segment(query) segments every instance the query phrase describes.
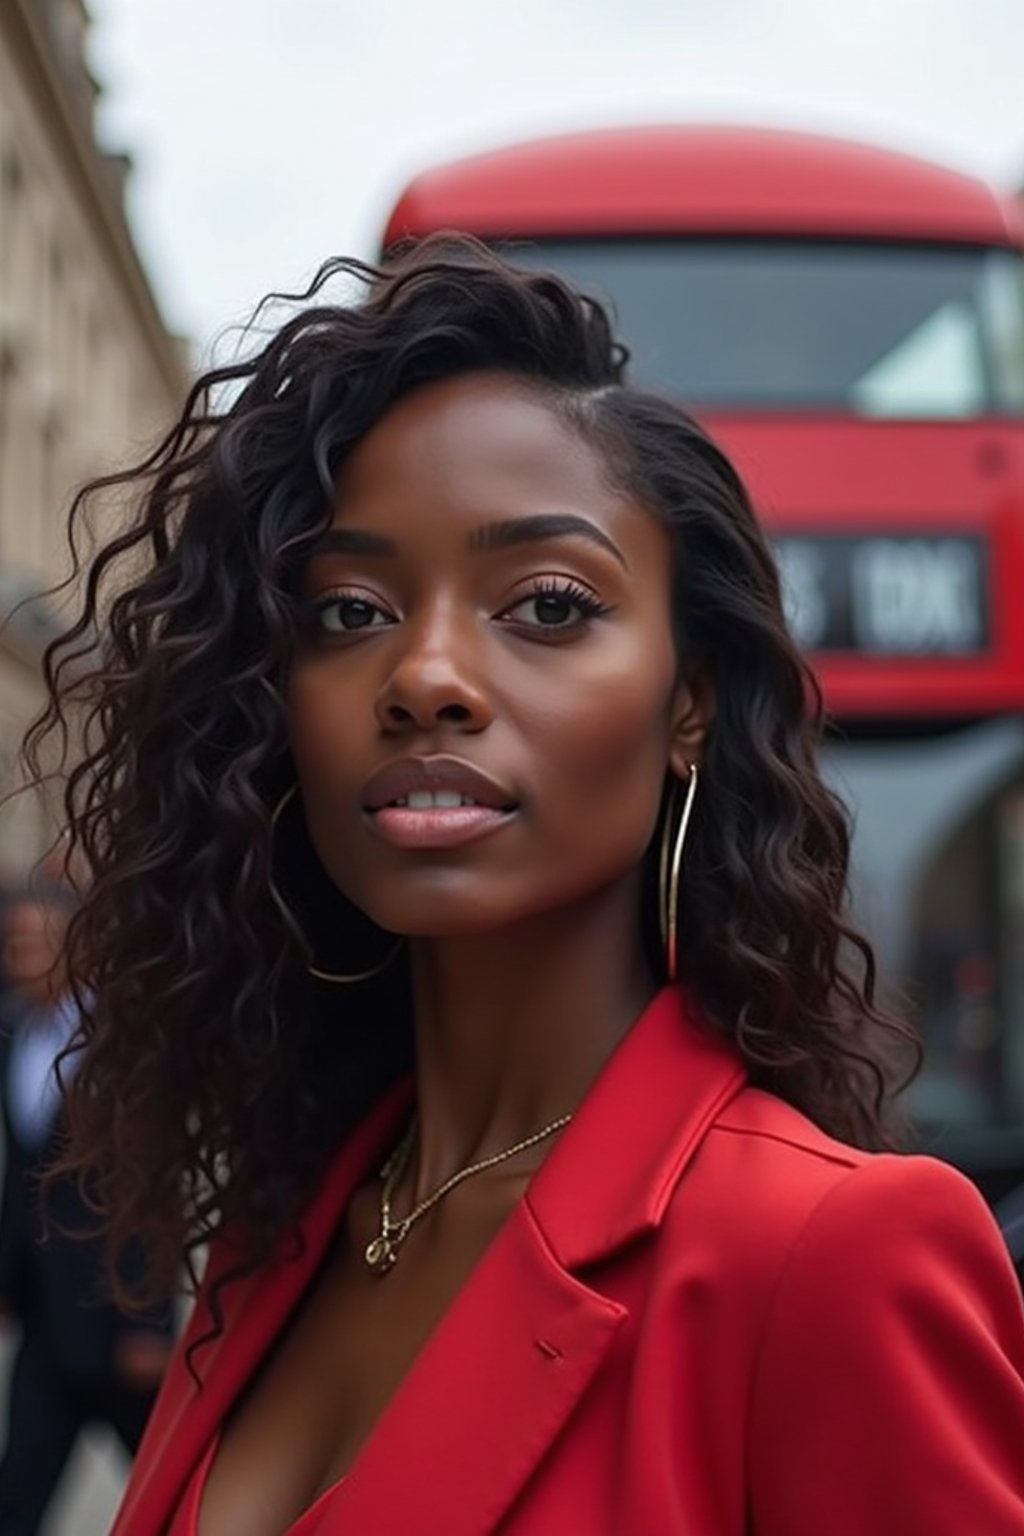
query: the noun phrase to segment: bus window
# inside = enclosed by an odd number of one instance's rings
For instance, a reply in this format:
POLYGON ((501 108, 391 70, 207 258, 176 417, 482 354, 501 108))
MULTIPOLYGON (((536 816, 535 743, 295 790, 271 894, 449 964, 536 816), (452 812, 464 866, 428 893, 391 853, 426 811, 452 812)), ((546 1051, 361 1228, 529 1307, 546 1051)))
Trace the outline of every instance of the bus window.
POLYGON ((909 1093, 909 1105, 926 1135, 1001 1130, 1024 1123, 1024 721, 1004 718, 920 738, 835 741, 826 751, 826 772, 854 810, 854 901, 859 919, 869 926, 877 948, 883 992, 920 1029, 925 1047, 925 1069, 909 1093))
POLYGON ((612 306, 632 353, 631 373, 636 383, 662 389, 696 408, 837 411, 881 419, 970 419, 992 412, 1024 412, 1024 286, 1021 257, 1011 250, 914 243, 675 237, 671 238, 547 240, 503 245, 504 252, 519 265, 556 270, 612 306))
POLYGON ((932 417, 958 417, 975 415, 985 410, 989 396, 976 308, 960 300, 942 303, 896 342, 849 386, 850 401, 860 415, 884 418, 923 414, 932 417))
POLYGON ((1004 1122, 1004 1096, 1013 1088, 1001 1072, 1002 1023, 998 1006, 1000 929, 994 862, 992 806, 990 802, 970 815, 928 862, 920 878, 908 962, 908 988, 927 1043, 927 1072, 912 1090, 911 1101, 921 1122, 943 1128, 951 1125, 979 1127, 1004 1122))

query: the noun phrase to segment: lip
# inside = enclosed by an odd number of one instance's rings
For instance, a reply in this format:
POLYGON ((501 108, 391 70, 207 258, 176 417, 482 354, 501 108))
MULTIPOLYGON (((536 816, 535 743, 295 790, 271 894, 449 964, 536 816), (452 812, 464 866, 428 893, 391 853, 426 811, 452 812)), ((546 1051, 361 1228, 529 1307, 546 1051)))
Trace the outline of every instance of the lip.
POLYGON ((470 763, 456 757, 439 755, 427 757, 407 757, 386 765, 371 776, 361 792, 361 807, 372 816, 393 807, 393 803, 417 791, 446 791, 460 794, 476 802, 474 807, 438 808, 410 813, 420 816, 453 817, 477 810, 505 814, 517 808, 515 796, 501 783, 470 763))
POLYGON ((475 805, 414 809, 389 805, 367 816, 372 831, 380 838, 396 847, 405 849, 436 850, 455 848, 484 837, 507 824, 516 814, 511 810, 501 810, 475 805))

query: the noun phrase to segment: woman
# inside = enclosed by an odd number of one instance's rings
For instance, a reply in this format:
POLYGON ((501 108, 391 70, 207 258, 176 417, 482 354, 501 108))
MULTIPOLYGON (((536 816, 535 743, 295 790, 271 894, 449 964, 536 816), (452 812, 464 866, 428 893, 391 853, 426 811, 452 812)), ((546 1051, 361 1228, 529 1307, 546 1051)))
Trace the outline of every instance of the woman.
POLYGON ((139 493, 136 524, 94 561, 84 617, 51 665, 51 726, 90 700, 88 752, 69 780, 69 832, 93 879, 70 949, 86 1013, 71 1100, 74 1165, 96 1183, 114 1250, 136 1232, 148 1240, 156 1286, 213 1233, 211 1258, 186 1338, 170 1369, 114 1530, 117 1536, 307 1536, 316 1533, 692 1536, 947 1536, 1024 1534, 1024 1316, 994 1223, 967 1181, 933 1160, 886 1154, 885 1092, 900 1034, 874 1007, 870 953, 844 918, 845 819, 817 774, 818 710, 781 613, 776 571, 737 476, 718 449, 670 404, 627 388, 605 315, 555 278, 517 273, 468 240, 424 242, 378 275, 344 261, 327 268, 367 283, 357 303, 307 305, 250 361, 209 376, 160 452, 126 482, 139 493), (82 654, 103 614, 103 657, 83 679, 82 654))

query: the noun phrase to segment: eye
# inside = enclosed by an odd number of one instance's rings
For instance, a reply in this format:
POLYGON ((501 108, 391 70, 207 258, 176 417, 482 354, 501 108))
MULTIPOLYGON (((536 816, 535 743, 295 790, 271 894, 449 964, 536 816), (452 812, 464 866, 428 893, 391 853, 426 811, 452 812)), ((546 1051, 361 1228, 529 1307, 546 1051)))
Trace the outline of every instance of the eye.
POLYGON ((529 628, 551 631, 575 629, 587 621, 608 612, 607 606, 588 588, 568 578, 544 578, 535 583, 531 592, 506 609, 499 617, 529 628))
POLYGON ((312 626, 320 631, 332 634, 349 634, 374 628, 380 628, 395 622, 395 616, 378 602, 364 594, 352 593, 324 594, 312 604, 312 626))

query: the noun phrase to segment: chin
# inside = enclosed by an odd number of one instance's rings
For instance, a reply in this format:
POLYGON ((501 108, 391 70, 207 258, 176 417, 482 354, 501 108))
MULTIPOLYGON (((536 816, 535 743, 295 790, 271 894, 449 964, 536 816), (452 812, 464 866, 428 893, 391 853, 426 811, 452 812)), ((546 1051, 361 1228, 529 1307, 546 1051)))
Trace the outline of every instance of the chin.
POLYGON ((493 933, 538 915, 551 906, 548 890, 537 890, 532 901, 522 889, 513 895, 508 883, 451 878, 449 871, 445 877, 421 881, 405 880, 400 890, 389 884, 389 889, 362 893, 364 897, 358 904, 374 923, 390 932, 410 938, 441 939, 458 939, 493 933))
POLYGON ((490 912, 479 904, 449 903, 437 901, 424 908, 407 906, 399 910, 389 906, 386 917, 383 912, 374 915, 374 920, 389 931, 407 938, 440 939, 456 939, 473 937, 495 932, 513 923, 517 916, 504 912, 498 914, 490 912))

